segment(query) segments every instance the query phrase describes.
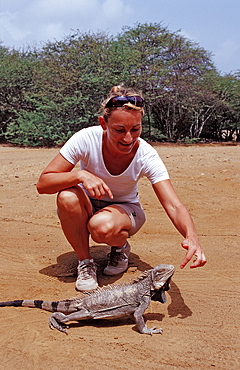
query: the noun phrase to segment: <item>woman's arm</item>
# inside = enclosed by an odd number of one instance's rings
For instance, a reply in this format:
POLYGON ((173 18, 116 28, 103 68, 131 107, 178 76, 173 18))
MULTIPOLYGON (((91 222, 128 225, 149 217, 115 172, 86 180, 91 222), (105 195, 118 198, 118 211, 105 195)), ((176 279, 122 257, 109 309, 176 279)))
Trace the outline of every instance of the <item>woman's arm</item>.
POLYGON ((61 154, 58 154, 48 165, 43 171, 40 176, 36 186, 39 193, 42 194, 52 194, 56 193, 61 190, 77 185, 80 181, 78 171, 71 171, 75 167, 71 163, 64 158, 61 154))
POLYGON ((187 209, 182 203, 178 197, 170 181, 171 180, 164 180, 153 185, 153 188, 160 202, 164 208, 167 214, 171 220, 178 231, 183 235, 184 239, 182 243, 182 247, 187 250, 185 257, 180 266, 182 268, 190 261, 193 256, 196 256, 196 260, 192 263, 191 268, 202 266, 206 263, 206 258, 204 253, 200 245, 194 224, 192 219, 187 209))
POLYGON ((100 199, 107 193, 110 199, 114 198, 113 197, 112 192, 102 179, 87 171, 83 170, 78 170, 72 171, 75 166, 68 161, 59 153, 49 164, 44 170, 40 176, 36 186, 39 193, 42 194, 53 194, 58 192, 64 189, 70 188, 82 183, 86 190, 89 192, 90 196, 100 199))

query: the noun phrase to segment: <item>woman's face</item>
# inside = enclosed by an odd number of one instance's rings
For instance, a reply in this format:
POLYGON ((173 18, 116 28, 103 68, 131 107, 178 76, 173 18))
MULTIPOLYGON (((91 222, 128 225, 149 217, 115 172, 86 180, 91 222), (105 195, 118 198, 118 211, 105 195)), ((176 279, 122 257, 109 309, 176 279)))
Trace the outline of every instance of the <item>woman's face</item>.
POLYGON ((138 139, 141 133, 142 129, 142 115, 140 111, 134 110, 129 110, 115 109, 108 118, 107 123, 103 117, 99 117, 99 122, 105 132, 104 145, 107 145, 107 148, 116 154, 128 154, 132 152, 132 151, 138 143, 138 139))

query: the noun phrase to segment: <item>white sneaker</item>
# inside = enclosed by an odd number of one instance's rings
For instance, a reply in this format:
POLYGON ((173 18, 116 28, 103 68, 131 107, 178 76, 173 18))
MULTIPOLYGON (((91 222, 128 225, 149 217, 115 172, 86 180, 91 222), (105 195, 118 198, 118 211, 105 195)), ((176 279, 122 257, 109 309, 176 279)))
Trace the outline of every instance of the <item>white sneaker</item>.
POLYGON ((127 270, 128 266, 128 259, 130 252, 130 246, 128 242, 126 242, 126 246, 119 249, 116 247, 111 247, 111 253, 108 255, 109 259, 108 264, 104 270, 102 272, 106 275, 116 275, 121 273, 127 270))
POLYGON ((79 261, 79 264, 77 269, 78 271, 78 276, 76 282, 76 289, 79 291, 88 291, 93 290, 98 288, 98 285, 96 273, 97 268, 93 260, 85 259, 86 260, 79 261))

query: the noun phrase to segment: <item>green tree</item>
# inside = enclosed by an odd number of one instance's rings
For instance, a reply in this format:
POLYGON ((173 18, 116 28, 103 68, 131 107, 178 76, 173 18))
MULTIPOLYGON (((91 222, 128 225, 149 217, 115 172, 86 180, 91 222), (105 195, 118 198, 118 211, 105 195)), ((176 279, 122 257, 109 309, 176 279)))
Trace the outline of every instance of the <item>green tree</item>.
POLYGON ((33 66, 34 62, 31 55, 31 57, 29 57, 28 53, 23 53, 13 50, 9 51, 8 49, 1 46, 0 49, 0 109, 1 116, 0 127, 0 141, 4 141, 8 125, 12 122, 16 122, 19 115, 19 111, 22 109, 26 110, 31 109, 25 97, 26 93, 33 87, 33 66))
POLYGON ((148 120, 147 125, 148 127, 147 132, 150 136, 152 128, 156 128, 170 140, 175 140, 180 138, 186 134, 186 126, 189 119, 188 111, 192 109, 192 103, 196 95, 199 94, 199 88, 203 86, 202 82, 209 71, 215 69, 210 58, 210 54, 196 44, 186 39, 177 32, 173 33, 169 31, 159 23, 154 24, 137 24, 135 28, 125 27, 124 32, 119 36, 118 40, 125 50, 124 54, 127 61, 129 72, 129 84, 134 85, 141 89, 144 93, 146 97, 146 107, 148 120))
POLYGON ((111 86, 122 83, 138 88, 143 92, 146 102, 143 126, 143 136, 150 139, 175 141, 180 140, 196 140, 204 138, 221 140, 225 134, 225 140, 230 140, 235 136, 239 137, 239 74, 222 76, 218 73, 211 60, 211 55, 197 44, 180 35, 179 32, 171 32, 160 23, 138 23, 133 27, 126 27, 115 37, 104 32, 88 33, 75 32, 60 41, 48 42, 40 49, 29 49, 25 51, 18 51, 0 47, 0 114, 0 141, 7 141, 21 145, 50 146, 63 143, 76 131, 87 126, 97 124, 97 117, 99 113, 99 102, 108 92, 111 86))

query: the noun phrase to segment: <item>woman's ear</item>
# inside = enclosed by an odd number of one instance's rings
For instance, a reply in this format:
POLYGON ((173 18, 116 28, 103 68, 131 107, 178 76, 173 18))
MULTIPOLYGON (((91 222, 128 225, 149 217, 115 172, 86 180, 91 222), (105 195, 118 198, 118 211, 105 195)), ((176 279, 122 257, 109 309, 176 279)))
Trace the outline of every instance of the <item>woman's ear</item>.
POLYGON ((103 129, 104 130, 106 130, 106 122, 103 116, 99 116, 98 119, 99 123, 103 129))

